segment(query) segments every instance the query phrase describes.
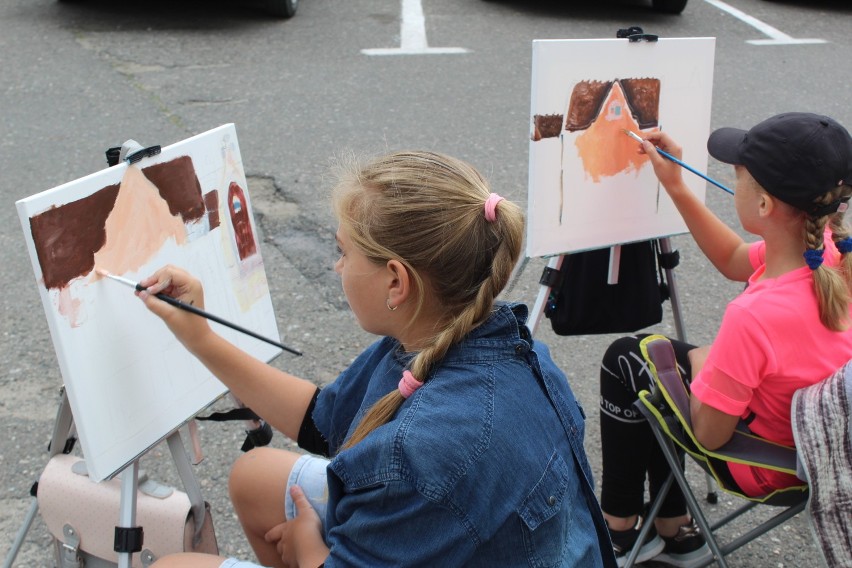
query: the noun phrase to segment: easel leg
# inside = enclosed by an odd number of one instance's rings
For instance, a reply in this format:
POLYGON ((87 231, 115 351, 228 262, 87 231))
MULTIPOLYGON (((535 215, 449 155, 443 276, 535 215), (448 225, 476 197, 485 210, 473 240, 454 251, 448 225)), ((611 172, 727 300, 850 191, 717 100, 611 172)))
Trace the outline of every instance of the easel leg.
MULTIPOLYGON (((530 334, 534 336, 544 312, 546 304, 550 297, 551 287, 543 284, 540 289, 536 300, 528 319, 527 325, 530 330, 530 334)), ((550 258, 547 265, 550 268, 557 271, 560 269, 564 259, 564 255, 559 255, 550 258)))
POLYGON ((11 568, 14 561, 34 520, 38 510, 38 502, 34 496, 24 521, 17 534, 13 544, 3 564, 3 568, 11 568))
POLYGON ((179 431, 176 431, 167 438, 168 445, 186 493, 191 503, 191 511, 193 515, 195 524, 194 531, 194 544, 197 544, 199 538, 205 521, 206 510, 204 501, 199 483, 192 470, 191 464, 183 444, 179 431))
MULTIPOLYGON (((138 461, 133 461, 122 471, 121 493, 119 517, 119 522, 118 527, 123 528, 135 528, 136 524, 136 512, 138 481, 138 472, 139 470, 138 461)), ((119 552, 118 557, 118 568, 131 568, 132 552, 119 552)))
MULTIPOLYGON (((49 448, 49 459, 62 452, 70 452, 73 446, 73 419, 68 398, 63 387, 60 392, 60 402, 54 423, 54 427, 49 448)), ((18 532, 11 548, 4 561, 3 568, 11 568, 20 550, 38 511, 38 501, 34 495, 24 521, 18 532)))

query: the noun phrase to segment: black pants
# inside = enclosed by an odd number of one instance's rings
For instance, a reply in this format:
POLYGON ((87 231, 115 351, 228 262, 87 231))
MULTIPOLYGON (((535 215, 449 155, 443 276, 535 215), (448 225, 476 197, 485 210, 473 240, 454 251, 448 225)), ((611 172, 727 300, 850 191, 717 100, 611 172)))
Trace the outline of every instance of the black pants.
MULTIPOLYGON (((668 463, 645 419, 633 405, 638 399, 638 391, 649 389, 652 378, 647 362, 643 359, 639 345, 642 335, 621 338, 612 343, 603 357, 600 375, 600 417, 603 463, 601 507, 608 514, 619 517, 627 517, 643 512, 646 475, 652 501, 670 473, 668 463)), ((674 482, 659 512, 659 517, 675 517, 687 513, 684 495, 674 482)), ((695 346, 672 339, 678 367, 686 382, 692 375, 687 353, 695 346)))

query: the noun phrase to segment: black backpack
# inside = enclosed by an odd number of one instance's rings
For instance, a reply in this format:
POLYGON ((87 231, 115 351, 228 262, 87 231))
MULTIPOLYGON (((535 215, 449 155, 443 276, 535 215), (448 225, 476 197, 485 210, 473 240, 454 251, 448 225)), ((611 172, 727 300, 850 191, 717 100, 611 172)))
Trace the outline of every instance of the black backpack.
POLYGON ((680 259, 677 251, 665 254, 661 253, 659 239, 621 245, 617 284, 607 284, 610 258, 610 247, 565 255, 560 270, 546 268, 539 283, 552 287, 543 313, 550 319, 553 332, 559 335, 577 335, 634 332, 660 322, 662 318, 662 303, 670 297, 663 269, 676 267, 680 259))

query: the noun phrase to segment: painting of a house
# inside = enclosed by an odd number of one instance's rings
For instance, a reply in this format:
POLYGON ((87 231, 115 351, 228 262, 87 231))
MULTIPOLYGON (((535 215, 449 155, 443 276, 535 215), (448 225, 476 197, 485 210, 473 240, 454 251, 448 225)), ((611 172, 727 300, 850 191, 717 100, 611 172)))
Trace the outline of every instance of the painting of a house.
MULTIPOLYGON (((536 40, 533 44, 527 256, 535 257, 585 250, 685 232, 685 224, 657 182, 647 156, 638 152, 637 142, 624 134, 625 129, 641 135, 662 128, 671 133, 690 155, 695 154, 692 164, 706 168, 707 156, 704 144, 709 128, 714 38, 661 40, 654 44, 637 45, 624 40, 536 40)), ((704 184, 685 179, 703 199, 704 184)))
MULTIPOLYGON (((167 263, 185 268, 205 284, 205 310, 269 338, 279 336, 256 234, 234 127, 231 123, 167 147, 158 155, 134 165, 123 163, 16 202, 17 209, 90 477, 99 481, 113 475, 228 390, 176 340, 160 319, 151 314, 134 294, 134 289, 98 275, 96 268, 139 282, 167 263)), ((281 351, 277 348, 213 323, 217 332, 257 358, 268 361, 281 351)))

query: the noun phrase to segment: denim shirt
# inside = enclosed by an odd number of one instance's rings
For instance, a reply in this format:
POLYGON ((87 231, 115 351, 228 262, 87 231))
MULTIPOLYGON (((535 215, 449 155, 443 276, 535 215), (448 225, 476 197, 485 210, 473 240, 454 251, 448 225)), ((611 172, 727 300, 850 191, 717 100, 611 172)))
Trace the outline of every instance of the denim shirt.
POLYGON ((409 357, 395 339, 383 338, 364 351, 337 380, 318 395, 313 420, 328 441, 333 458, 328 468, 329 498, 325 538, 331 552, 324 566, 560 566, 615 566, 611 545, 592 485, 592 475, 583 449, 584 417, 563 373, 555 366, 545 345, 533 341, 525 324, 528 308, 519 304, 497 306, 488 320, 451 349, 419 390, 406 400, 393 419, 351 448, 337 452, 362 415, 378 399, 396 388, 409 357))

